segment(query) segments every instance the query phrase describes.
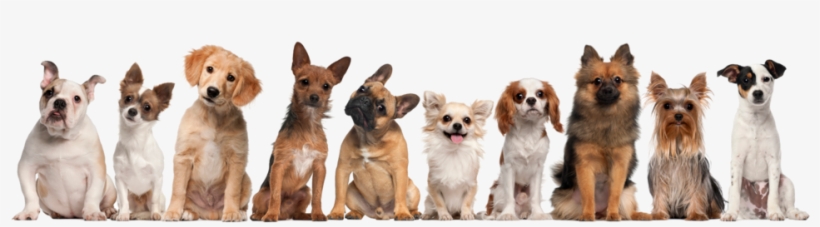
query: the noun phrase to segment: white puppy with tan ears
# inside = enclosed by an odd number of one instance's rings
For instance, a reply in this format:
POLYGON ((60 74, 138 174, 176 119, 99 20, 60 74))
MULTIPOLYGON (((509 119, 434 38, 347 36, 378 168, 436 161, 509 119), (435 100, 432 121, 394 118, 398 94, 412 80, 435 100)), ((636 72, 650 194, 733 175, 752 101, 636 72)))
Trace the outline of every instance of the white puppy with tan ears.
POLYGON ((103 220, 117 211, 113 207, 117 196, 113 182, 107 174, 104 153, 96 128, 86 113, 89 104, 94 98, 94 89, 97 83, 106 83, 103 77, 95 75, 82 84, 59 78, 57 66, 52 61, 43 61, 44 77, 40 84, 41 92, 39 102, 40 117, 27 138, 17 171, 26 205, 23 210, 14 216, 13 220, 37 220, 40 209, 54 219, 65 218, 82 218, 86 220, 103 220))
POLYGON ((427 111, 425 116, 427 123, 423 130, 427 134, 425 151, 428 155, 429 172, 428 177, 428 195, 425 201, 425 210, 422 219, 427 220, 435 219, 442 220, 451 220, 455 217, 465 221, 475 219, 472 207, 474 202, 477 189, 477 177, 483 152, 482 146, 479 142, 482 138, 485 132, 483 128, 486 120, 491 113, 494 101, 486 100, 477 100, 470 106, 456 102, 447 103, 444 95, 425 91, 423 105, 427 111))
POLYGON ((120 138, 114 154, 114 162, 115 178, 118 191, 118 213, 110 218, 120 221, 135 220, 160 220, 165 208, 165 197, 162 191, 164 160, 163 153, 153 136, 152 129, 156 123, 160 113, 168 107, 172 94, 174 83, 163 83, 150 89, 143 87, 143 76, 139 67, 135 62, 120 83, 121 100, 119 100, 120 120, 120 138))

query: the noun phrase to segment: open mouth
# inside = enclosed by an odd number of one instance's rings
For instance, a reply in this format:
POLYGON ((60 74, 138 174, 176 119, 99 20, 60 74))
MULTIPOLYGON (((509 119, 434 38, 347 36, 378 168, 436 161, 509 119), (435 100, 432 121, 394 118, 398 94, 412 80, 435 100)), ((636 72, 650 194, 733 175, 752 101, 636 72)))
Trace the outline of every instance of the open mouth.
POLYGON ((448 138, 454 143, 456 144, 460 144, 463 140, 463 138, 468 134, 453 133, 443 132, 444 135, 448 138))

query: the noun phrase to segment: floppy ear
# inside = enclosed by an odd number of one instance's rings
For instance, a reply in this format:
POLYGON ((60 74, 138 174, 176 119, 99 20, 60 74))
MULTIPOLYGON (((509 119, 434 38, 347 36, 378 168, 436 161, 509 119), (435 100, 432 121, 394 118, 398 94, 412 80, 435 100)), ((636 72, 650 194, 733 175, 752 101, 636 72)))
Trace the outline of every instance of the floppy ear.
POLYGON ((550 121, 554 128, 558 132, 563 133, 563 126, 560 122, 560 112, 559 108, 560 104, 560 101, 553 87, 547 82, 543 81, 543 92, 547 99, 547 103, 546 110, 550 118, 550 121))
POLYGON ((514 125, 513 117, 515 113, 515 107, 513 102, 513 98, 511 89, 513 88, 513 84, 509 84, 501 96, 497 104, 495 117, 497 121, 499 130, 503 136, 509 131, 511 126, 514 125))
POLYGON ((238 82, 235 86, 232 96, 232 101, 235 106, 243 106, 247 104, 253 100, 261 91, 261 82, 255 77, 255 73, 253 68, 251 64, 246 61, 242 60, 242 65, 239 72, 238 82))
POLYGON ((483 126, 485 123, 486 119, 488 119, 492 111, 493 105, 493 101, 489 100, 476 100, 471 106, 474 116, 474 122, 480 126, 484 127, 483 126))
POLYGON ((160 100, 160 104, 159 109, 161 111, 165 109, 169 106, 171 98, 172 98, 172 92, 175 85, 174 83, 164 83, 154 87, 152 90, 156 94, 158 99, 160 100))
POLYGON ((394 117, 395 118, 402 118, 412 110, 416 107, 420 100, 418 96, 414 94, 407 94, 397 97, 396 107, 396 111, 394 117))
POLYGON ((629 45, 625 43, 625 44, 621 45, 616 52, 610 59, 610 61, 618 61, 625 65, 627 65, 631 66, 634 62, 634 58, 630 50, 629 45))
POLYGON ((328 68, 333 74, 333 76, 335 79, 335 84, 339 84, 342 80, 348 69, 351 62, 351 58, 346 56, 342 58, 331 64, 328 68))
POLYGON ((44 61, 40 64, 44 66, 44 75, 40 85, 41 89, 41 90, 48 86, 50 83, 58 79, 59 79, 57 65, 50 61, 44 61))
POLYGON ((296 42, 294 49, 293 55, 292 70, 295 76, 297 69, 298 69, 302 67, 304 65, 309 65, 310 63, 310 59, 308 54, 305 48, 300 42, 296 42))
POLYGON ((650 83, 648 87, 648 90, 649 96, 652 100, 656 101, 667 92, 668 88, 668 87, 665 81, 660 75, 653 71, 651 75, 650 83))
POLYGON ((386 84, 386 82, 390 77, 392 73, 392 66, 389 64, 384 64, 370 77, 366 79, 365 83, 377 81, 375 82, 381 82, 382 84, 386 84))
POLYGON ((121 81, 120 86, 120 90, 124 89, 127 86, 131 84, 140 84, 140 86, 143 82, 143 78, 140 67, 139 67, 137 63, 134 63, 126 74, 124 79, 121 81))
POLYGON ((185 57, 185 68, 186 78, 190 85, 190 86, 194 86, 198 84, 206 60, 213 54, 222 49, 216 46, 210 45, 206 45, 199 49, 191 51, 191 53, 185 57))
POLYGON ((94 94, 95 88, 97 84, 104 84, 107 80, 103 77, 98 75, 94 75, 88 79, 89 80, 83 83, 83 87, 85 88, 87 98, 89 103, 94 100, 94 94))
POLYGON ((729 82, 734 83, 736 83, 736 80, 739 73, 740 67, 739 65, 735 64, 729 64, 731 65, 727 65, 724 69, 718 71, 717 74, 719 76, 723 76, 727 77, 729 82))
POLYGON ((599 56, 597 52, 593 47, 589 45, 585 45, 584 49, 584 53, 581 59, 582 65, 583 66, 587 66, 591 63, 595 61, 600 62, 604 60, 599 56))
POLYGON ((710 97, 709 96, 708 93, 712 91, 707 87, 706 77, 706 73, 704 71, 703 73, 699 73, 696 77, 694 77, 690 84, 689 88, 691 92, 697 96, 700 101, 705 103, 706 99, 710 97))
POLYGON ((786 69, 786 67, 781 64, 770 59, 766 61, 764 65, 770 73, 775 79, 782 77, 786 69))

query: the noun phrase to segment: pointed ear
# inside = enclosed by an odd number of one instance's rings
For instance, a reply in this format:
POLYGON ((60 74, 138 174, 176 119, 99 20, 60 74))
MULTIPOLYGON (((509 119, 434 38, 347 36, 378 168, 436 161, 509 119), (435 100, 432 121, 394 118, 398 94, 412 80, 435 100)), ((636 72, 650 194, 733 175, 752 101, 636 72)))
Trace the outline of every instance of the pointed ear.
POLYGON ((647 91, 648 89, 649 96, 652 100, 656 101, 667 92, 668 88, 668 87, 664 79, 658 74, 653 71, 651 75, 650 84, 649 83, 647 91))
POLYGON ((390 77, 392 73, 392 66, 389 64, 384 64, 370 77, 366 79, 365 83, 372 82, 380 82, 385 85, 387 81, 390 77))
POLYGON ((515 108, 513 100, 514 91, 511 89, 518 87, 518 82, 514 82, 509 85, 502 94, 496 106, 495 115, 497 122, 499 130, 503 136, 506 134, 514 124, 514 120, 513 117, 515 113, 515 108))
POLYGON ((764 65, 772 76, 776 79, 782 77, 786 69, 786 67, 781 64, 769 59, 770 60, 766 60, 764 65))
POLYGON ((98 75, 94 75, 88 79, 89 80, 83 83, 83 87, 85 88, 86 94, 88 101, 89 102, 93 101, 95 97, 94 94, 96 85, 99 84, 104 84, 107 80, 103 77, 98 75))
POLYGON ((164 110, 165 109, 169 106, 171 98, 172 98, 172 92, 175 85, 174 83, 164 83, 154 87, 152 90, 157 96, 157 97, 160 101, 160 111, 164 110))
POLYGON ((622 64, 631 66, 634 62, 634 58, 631 52, 628 44, 622 44, 618 49, 614 55, 610 58, 610 61, 617 61, 622 63, 622 64))
POLYGON ((543 85, 543 90, 545 97, 546 95, 547 103, 546 110, 550 119, 550 121, 554 128, 558 132, 563 133, 563 126, 560 122, 560 112, 559 108, 560 104, 560 101, 554 89, 548 82, 542 81, 543 85))
POLYGON ((439 94, 431 91, 425 91, 424 94, 424 98, 423 107, 429 111, 439 111, 444 104, 446 104, 446 98, 443 94, 439 94))
POLYGON ((42 64, 40 65, 44 66, 44 75, 40 85, 41 89, 41 90, 48 86, 49 84, 58 79, 59 79, 58 73, 58 69, 55 63, 54 63, 50 61, 44 61, 40 63, 42 64))
POLYGON ((249 62, 242 60, 242 66, 238 74, 239 76, 232 95, 232 100, 233 104, 240 107, 245 105, 252 101, 261 91, 261 82, 255 77, 255 73, 253 67, 249 62))
POLYGON ((734 83, 736 83, 736 80, 739 73, 740 67, 739 65, 735 64, 729 64, 731 65, 727 65, 724 69, 718 71, 717 74, 719 76, 723 76, 727 77, 729 82, 734 83))
POLYGON ((697 96, 699 100, 703 102, 704 101, 710 96, 708 94, 711 90, 707 87, 706 74, 707 73, 703 72, 694 77, 690 84, 689 88, 691 92, 697 96))
POLYGON ((474 122, 482 127, 485 123, 486 119, 488 119, 492 112, 493 106, 493 101, 489 100, 476 100, 471 106, 474 116, 474 122))
POLYGON ((310 65, 310 59, 308 54, 305 48, 300 42, 296 42, 295 46, 294 47, 293 57, 292 68, 293 73, 296 74, 297 69, 298 69, 305 65, 310 65))
POLYGON ((413 94, 407 94, 397 97, 396 107, 396 111, 394 117, 394 118, 399 119, 397 118, 402 118, 412 110, 416 107, 420 100, 418 95, 413 94))
POLYGON ((127 86, 131 84, 140 84, 140 86, 143 82, 143 78, 140 67, 139 67, 137 63, 134 63, 126 74, 124 79, 122 80, 120 84, 120 88, 121 90, 125 88, 127 86))
POLYGON ((333 74, 333 76, 335 79, 335 84, 337 84, 341 82, 348 69, 351 62, 351 58, 346 56, 342 58, 331 64, 328 68, 333 74))
POLYGON ((585 45, 584 49, 584 53, 581 59, 582 65, 583 66, 587 66, 593 62, 600 62, 604 60, 599 56, 597 52, 593 47, 589 45, 585 45))
POLYGON ((206 45, 199 49, 191 51, 191 53, 185 57, 185 68, 186 78, 190 85, 190 86, 194 86, 198 84, 202 71, 205 67, 205 62, 210 56, 218 51, 224 50, 220 47, 210 45, 206 45))

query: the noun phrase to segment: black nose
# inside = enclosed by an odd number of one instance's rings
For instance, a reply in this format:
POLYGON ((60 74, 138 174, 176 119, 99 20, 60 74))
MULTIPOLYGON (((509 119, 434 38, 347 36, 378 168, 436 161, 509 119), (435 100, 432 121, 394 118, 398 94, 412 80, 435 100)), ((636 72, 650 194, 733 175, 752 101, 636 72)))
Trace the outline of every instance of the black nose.
POLYGON ((132 108, 128 110, 128 115, 132 117, 136 116, 138 112, 137 111, 136 109, 132 108))
POLYGON ((453 127, 454 130, 459 131, 462 129, 462 124, 460 123, 454 123, 452 127, 453 127))
POLYGON ((601 89, 603 90, 601 90, 603 94, 608 95, 612 94, 614 89, 612 88, 614 87, 608 86, 603 88, 601 89))
POLYGON ((207 89, 207 93, 208 97, 212 98, 216 98, 220 93, 218 89, 214 87, 208 87, 207 89))
POLYGON ((309 98, 312 103, 315 103, 319 101, 319 96, 315 94, 311 94, 309 98))
POLYGON ((753 92, 753 96, 756 98, 758 98, 758 99, 763 97, 763 92, 759 90, 753 92))
POLYGON ((65 109, 66 107, 66 103, 64 99, 56 99, 54 103, 54 109, 61 110, 65 109))
POLYGON ((536 101, 536 99, 532 97, 530 97, 526 99, 526 103, 531 106, 535 105, 536 101))
POLYGON ((673 117, 675 117, 676 121, 681 121, 683 119, 683 115, 681 114, 677 114, 673 117))

